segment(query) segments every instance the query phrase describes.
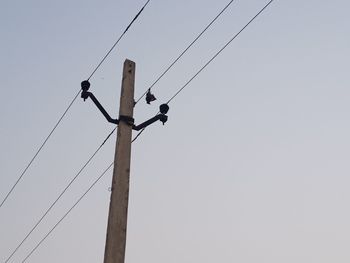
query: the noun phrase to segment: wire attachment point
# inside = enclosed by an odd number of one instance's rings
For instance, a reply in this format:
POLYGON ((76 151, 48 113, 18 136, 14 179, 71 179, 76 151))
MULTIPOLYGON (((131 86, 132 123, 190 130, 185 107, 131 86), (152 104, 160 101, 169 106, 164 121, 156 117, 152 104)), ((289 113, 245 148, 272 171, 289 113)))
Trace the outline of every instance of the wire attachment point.
POLYGON ((166 104, 164 104, 160 105, 160 114, 157 115, 142 123, 138 125, 134 125, 134 120, 132 117, 128 116, 121 115, 120 114, 119 119, 120 120, 111 118, 110 116, 97 99, 92 93, 88 91, 90 85, 89 81, 85 80, 81 84, 82 89, 81 96, 84 100, 84 101, 88 98, 90 98, 94 103, 107 120, 107 121, 118 125, 120 121, 121 121, 131 126, 133 130, 140 130, 150 125, 159 120, 164 124, 167 120, 169 118, 165 115, 168 111, 170 107, 166 104))
POLYGON ((81 82, 81 87, 82 91, 81 96, 83 98, 84 102, 89 96, 87 91, 89 90, 90 86, 90 82, 87 80, 85 80, 81 82))
POLYGON ((119 122, 123 121, 124 122, 129 125, 132 126, 134 125, 134 118, 130 117, 131 116, 120 115, 119 118, 119 122))
POLYGON ((167 122, 168 118, 168 116, 164 114, 162 114, 161 113, 159 121, 160 120, 164 126, 165 122, 167 122))
POLYGON ((169 108, 168 104, 162 104, 162 106, 161 104, 159 108, 160 110, 159 111, 163 114, 167 114, 168 110, 169 112, 169 108))

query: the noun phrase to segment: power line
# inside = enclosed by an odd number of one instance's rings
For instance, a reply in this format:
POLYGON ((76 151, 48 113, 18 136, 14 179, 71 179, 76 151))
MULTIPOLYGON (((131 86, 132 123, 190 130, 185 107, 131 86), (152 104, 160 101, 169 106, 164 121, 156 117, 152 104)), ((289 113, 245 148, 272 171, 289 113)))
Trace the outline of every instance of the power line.
MULTIPOLYGON (((46 239, 54 230, 64 219, 76 206, 84 197, 94 186, 105 174, 113 165, 114 163, 113 161, 104 171, 93 183, 88 189, 77 201, 64 215, 51 229, 39 242, 31 251, 22 262, 22 263, 25 262, 46 239)), ((134 142, 136 138, 135 139, 131 141, 134 142)), ((143 131, 142 129, 141 133, 143 131)))
POLYGON ((167 102, 166 104, 168 104, 189 84, 209 65, 225 48, 231 44, 233 40, 237 38, 256 18, 275 0, 270 0, 251 20, 236 34, 214 55, 201 69, 180 88, 167 102))
POLYGON ((18 250, 22 245, 29 237, 32 233, 38 226, 52 209, 56 204, 59 200, 73 183, 87 166, 108 140, 112 134, 113 134, 117 127, 115 127, 108 135, 104 141, 102 143, 91 156, 78 172, 71 180, 68 184, 55 200, 45 212, 37 222, 31 229, 28 233, 12 252, 10 256, 6 259, 5 263, 7 263, 18 250))
POLYGON ((1 208, 13 191, 22 178, 26 173, 27 171, 43 148, 54 132, 73 104, 77 98, 80 92, 80 89, 79 91, 75 96, 66 109, 54 126, 53 128, 45 139, 30 161, 22 172, 18 179, 17 179, 15 183, 2 201, 0 205, 0 209, 1 208))
MULTIPOLYGON (((244 31, 246 27, 256 19, 274 0, 270 0, 245 26, 226 43, 208 62, 188 81, 170 98, 166 104, 168 104, 186 87, 212 62, 228 45, 244 31)), ((104 172, 90 187, 66 213, 55 225, 33 249, 22 262, 22 263, 26 261, 32 254, 44 241, 53 231, 62 221, 74 208, 81 200, 91 189, 98 181, 110 168, 113 164, 113 162, 104 172)), ((137 139, 140 134, 145 130, 143 129, 133 140, 133 142, 137 139)))
MULTIPOLYGON (((135 105, 146 95, 149 89, 153 88, 166 73, 177 63, 180 59, 194 44, 211 26, 226 10, 234 1, 235 0, 231 0, 215 17, 200 33, 180 54, 166 69, 166 70, 161 73, 159 77, 155 80, 145 92, 136 100, 135 105)), ((133 142, 137 140, 140 135, 144 132, 145 128, 144 128, 136 135, 132 141, 133 142)))
POLYGON ((74 204, 63 216, 40 241, 31 251, 23 260, 22 263, 26 261, 38 248, 46 239, 56 228, 67 216, 78 204, 86 195, 97 183, 107 172, 113 165, 114 163, 112 162, 104 171, 93 183, 84 193, 74 204))
MULTIPOLYGON (((198 70, 196 74, 192 77, 165 103, 168 104, 185 88, 205 69, 224 49, 232 43, 232 41, 236 39, 252 22, 269 6, 274 0, 270 0, 251 20, 237 33, 216 53, 200 70, 198 70)), ((138 139, 140 135, 144 132, 145 128, 144 128, 137 134, 133 140, 133 142, 138 139)))
POLYGON ((148 90, 154 87, 163 76, 169 71, 182 56, 186 53, 201 36, 208 30, 211 26, 225 11, 234 1, 235 0, 231 0, 216 16, 201 32, 183 51, 166 69, 163 73, 160 74, 160 75, 146 91, 136 100, 135 105, 146 95, 148 90))
MULTIPOLYGON (((6 261, 7 263, 11 258, 25 241, 31 234, 41 222, 62 196, 85 168, 94 157, 103 145, 108 139, 110 135, 114 132, 115 128, 113 130, 106 139, 90 158, 76 175, 58 197, 44 214, 29 232, 26 236, 16 248, 9 257, 6 261)), ((102 59, 93 71, 88 78, 89 81, 91 78, 102 64, 127 32, 131 26, 137 19, 144 9, 148 4, 151 0, 148 0, 143 6, 126 28, 104 57, 102 59)), ((59 120, 59 121, 46 139, 22 174, 15 184, 11 189, 0 206, 1 207, 16 186, 23 176, 42 148, 45 144, 53 132, 61 121, 72 105, 80 93, 80 89, 77 94, 72 101, 69 106, 59 120)))
MULTIPOLYGON (((77 98, 80 93, 80 88, 79 90, 64 112, 59 119, 51 131, 32 158, 12 187, 0 204, 0 208, 1 208, 13 191, 22 178, 30 167, 49 139, 63 119, 77 98)), ((124 31, 110 49, 90 75, 88 79, 89 80, 95 73, 109 55, 113 50, 126 33, 139 16, 150 1, 151 0, 148 0, 140 10, 129 24, 124 31)))
POLYGON ((143 128, 134 138, 132 141, 133 142, 135 142, 138 138, 144 131, 146 128, 143 128))
POLYGON ((119 37, 115 43, 114 43, 110 49, 106 54, 95 68, 88 78, 87 80, 91 80, 90 79, 95 73, 102 64, 113 50, 115 47, 123 37, 125 34, 143 11, 146 6, 147 6, 150 1, 151 0, 148 0, 136 15, 123 32, 119 37))

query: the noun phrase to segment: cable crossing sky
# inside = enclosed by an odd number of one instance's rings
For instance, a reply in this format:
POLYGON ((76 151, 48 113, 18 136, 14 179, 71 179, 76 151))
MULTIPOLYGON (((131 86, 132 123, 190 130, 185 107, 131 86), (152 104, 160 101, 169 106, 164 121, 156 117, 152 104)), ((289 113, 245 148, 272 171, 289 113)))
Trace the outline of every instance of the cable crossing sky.
MULTIPOLYGON (((205 69, 210 63, 214 61, 217 56, 229 46, 232 42, 234 40, 254 21, 274 0, 271 0, 248 22, 245 26, 228 41, 218 52, 216 52, 214 56, 198 70, 196 74, 192 77, 165 103, 168 104, 177 96, 205 69)), ((144 132, 145 128, 144 128, 137 134, 133 140, 133 142, 138 139, 139 136, 144 132)))
POLYGON ((12 252, 9 257, 5 260, 5 263, 9 262, 9 261, 18 250, 34 231, 48 214, 62 197, 70 187, 73 183, 81 174, 92 160, 105 144, 117 128, 117 125, 108 135, 106 138, 96 150, 85 163, 67 185, 55 200, 35 224, 27 234, 12 252))
MULTIPOLYGON (((28 238, 67 190, 77 178, 115 131, 117 127, 115 127, 108 135, 101 145, 97 149, 75 176, 69 183, 54 202, 52 204, 20 243, 13 251, 4 263, 8 262, 21 246, 28 238)), ((178 96, 201 72, 219 55, 255 20, 274 0, 271 0, 237 33, 218 51, 204 65, 168 100, 166 104, 168 104, 178 96)), ((76 206, 107 172, 112 167, 113 163, 108 166, 108 167, 94 182, 64 215, 44 237, 31 251, 24 259, 22 262, 25 262, 45 240, 76 206)), ((187 51, 200 37, 215 21, 233 2, 232 0, 221 11, 180 55, 170 65, 151 86, 150 88, 154 86, 170 69, 187 51)), ((64 116, 79 94, 80 90, 69 106, 43 144, 23 173, 4 200, 1 205, 5 202, 7 198, 11 193, 14 188, 36 157, 64 116)), ((148 0, 147 2, 129 25, 121 36, 94 70, 88 79, 90 79, 114 48, 119 41, 149 2, 148 0)), ((144 130, 144 129, 133 139, 133 143, 137 139, 144 130)), ((147 91, 135 102, 137 103, 147 92, 147 91)))
MULTIPOLYGON (((32 164, 48 141, 56 129, 64 118, 79 95, 80 93, 80 88, 77 93, 67 107, 56 123, 53 128, 45 139, 32 158, 23 171, 9 191, 1 202, 0 204, 0 208, 2 207, 14 190, 32 164)), ((148 0, 136 15, 123 32, 117 40, 112 46, 111 48, 102 59, 92 72, 88 78, 88 80, 93 76, 102 64, 124 36, 131 26, 137 19, 144 9, 148 4, 151 0, 148 0)))
POLYGON ((26 261, 39 247, 46 239, 56 228, 68 215, 78 204, 87 194, 87 193, 91 191, 92 189, 98 182, 109 170, 114 164, 114 162, 112 162, 103 172, 92 184, 84 193, 74 204, 60 219, 50 230, 38 243, 23 260, 22 263, 26 261))
POLYGON ((200 33, 179 55, 159 76, 141 96, 136 100, 135 105, 147 94, 148 90, 149 90, 154 87, 165 74, 177 63, 180 59, 194 44, 212 25, 226 10, 234 1, 235 0, 231 0, 215 17, 200 33))

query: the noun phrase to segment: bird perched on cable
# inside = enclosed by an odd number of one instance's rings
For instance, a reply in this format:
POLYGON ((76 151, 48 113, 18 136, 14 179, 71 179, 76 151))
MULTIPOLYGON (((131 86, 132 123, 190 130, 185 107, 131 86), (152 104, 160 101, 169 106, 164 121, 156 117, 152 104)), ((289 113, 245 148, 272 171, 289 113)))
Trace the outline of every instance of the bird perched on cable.
POLYGON ((156 100, 156 98, 151 92, 149 88, 146 95, 146 100, 147 104, 150 104, 151 102, 156 100))

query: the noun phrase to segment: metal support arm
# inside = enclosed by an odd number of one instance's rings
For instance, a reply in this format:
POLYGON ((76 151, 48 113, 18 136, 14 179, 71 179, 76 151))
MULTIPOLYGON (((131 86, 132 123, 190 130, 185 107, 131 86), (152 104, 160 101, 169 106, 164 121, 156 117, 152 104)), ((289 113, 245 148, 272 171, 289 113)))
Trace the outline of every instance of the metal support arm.
POLYGON ((107 121, 115 124, 119 124, 119 120, 118 119, 114 119, 110 117, 110 116, 107 112, 99 102, 95 96, 90 92, 83 90, 81 96, 84 100, 85 101, 89 96, 91 99, 104 116, 107 120, 107 121))
POLYGON ((140 130, 147 127, 148 126, 159 120, 164 124, 167 120, 168 117, 164 114, 158 114, 152 118, 138 125, 137 126, 133 125, 132 129, 138 131, 140 130))
POLYGON ((110 116, 97 99, 91 92, 87 91, 88 88, 83 88, 82 90, 81 97, 85 100, 90 97, 91 99, 104 116, 107 120, 107 121, 112 123, 115 124, 119 124, 120 121, 126 122, 128 124, 132 126, 132 129, 138 131, 145 128, 150 125, 159 120, 163 123, 167 122, 168 117, 164 114, 168 111, 169 107, 167 106, 168 105, 164 106, 166 104, 161 105, 161 113, 138 125, 134 125, 134 119, 128 116, 119 116, 119 120, 111 118, 110 116), (164 109, 165 106, 165 111, 164 109))

